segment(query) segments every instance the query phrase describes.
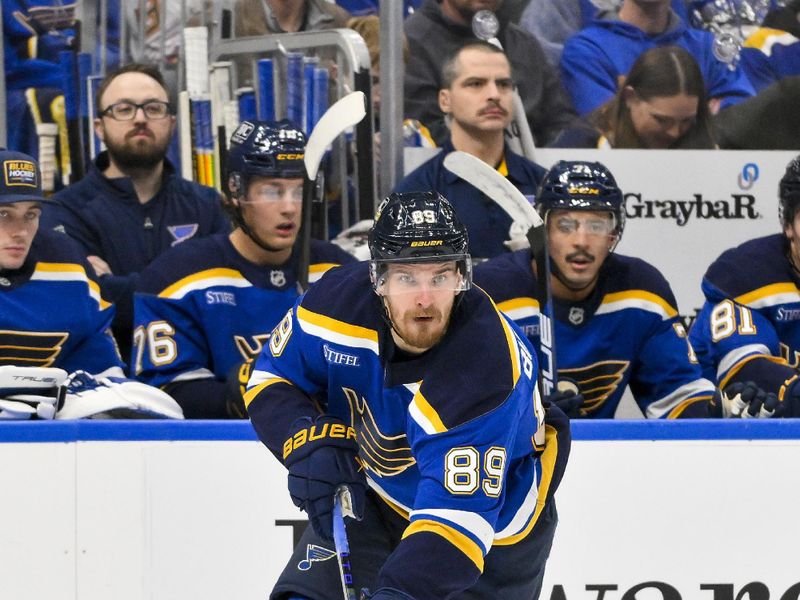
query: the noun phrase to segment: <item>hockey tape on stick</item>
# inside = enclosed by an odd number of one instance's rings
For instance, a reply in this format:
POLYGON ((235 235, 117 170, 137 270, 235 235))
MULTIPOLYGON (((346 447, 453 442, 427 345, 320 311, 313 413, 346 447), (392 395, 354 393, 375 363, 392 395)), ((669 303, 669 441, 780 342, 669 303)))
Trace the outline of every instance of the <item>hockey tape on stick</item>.
POLYGON ((184 179, 193 180, 192 153, 191 105, 188 92, 183 91, 178 94, 178 110, 180 157, 181 165, 181 174, 184 179))
POLYGON ((308 288, 308 271, 310 263, 310 245, 312 201, 316 190, 316 182, 321 161, 327 148, 341 133, 360 122, 366 114, 366 97, 363 92, 356 91, 344 96, 331 106, 320 119, 307 141, 304 158, 306 177, 304 184, 302 205, 301 248, 298 278, 303 291, 308 288))
POLYGON ((334 496, 333 519, 333 535, 342 586, 344 600, 356 600, 357 596, 352 574, 349 546, 344 520, 344 516, 353 516, 351 507, 350 492, 346 486, 338 487, 334 496))
POLYGON ((188 27, 183 29, 186 78, 186 89, 192 97, 209 93, 208 50, 208 30, 204 27, 188 27))
POLYGON ((546 397, 556 390, 556 365, 555 344, 553 328, 553 307, 550 286, 550 268, 547 248, 545 227, 542 219, 525 196, 505 177, 489 165, 476 157, 465 152, 455 151, 445 156, 444 165, 447 169, 475 187, 501 207, 514 221, 522 224, 527 230, 527 236, 535 260, 537 273, 537 298, 540 314, 540 371, 542 396, 546 397))
POLYGON ((52 193, 55 189, 55 180, 57 171, 56 154, 56 142, 58 134, 58 126, 54 123, 39 123, 36 125, 39 147, 39 160, 42 182, 42 190, 46 193, 52 193))

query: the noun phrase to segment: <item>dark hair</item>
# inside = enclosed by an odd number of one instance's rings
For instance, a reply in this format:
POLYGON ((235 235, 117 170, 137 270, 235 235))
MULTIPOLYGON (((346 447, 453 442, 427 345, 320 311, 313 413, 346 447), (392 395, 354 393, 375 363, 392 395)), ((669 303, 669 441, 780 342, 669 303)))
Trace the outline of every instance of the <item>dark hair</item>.
MULTIPOLYGON (((109 73, 101 82, 96 95, 95 102, 96 115, 99 116, 103 109, 101 105, 101 99, 111 82, 121 75, 128 73, 141 73, 150 77, 156 81, 167 93, 169 99, 169 91, 162 74, 155 65, 142 63, 130 63, 109 73)), ((173 110, 171 106, 170 110, 173 110)))
POLYGON ((443 64, 441 72, 441 89, 449 89, 455 80, 459 76, 458 59, 463 51, 475 49, 490 53, 506 55, 504 51, 490 43, 482 40, 475 40, 467 43, 461 46, 451 54, 443 64))
POLYGON ((626 86, 632 88, 640 98, 646 101, 656 97, 669 97, 681 94, 698 98, 698 108, 694 124, 681 139, 676 142, 676 146, 685 149, 711 149, 716 147, 708 105, 708 99, 702 74, 694 57, 686 49, 675 46, 666 46, 649 49, 638 57, 613 98, 590 115, 589 119, 609 140, 614 148, 643 148, 644 145, 634 127, 624 95, 626 86))

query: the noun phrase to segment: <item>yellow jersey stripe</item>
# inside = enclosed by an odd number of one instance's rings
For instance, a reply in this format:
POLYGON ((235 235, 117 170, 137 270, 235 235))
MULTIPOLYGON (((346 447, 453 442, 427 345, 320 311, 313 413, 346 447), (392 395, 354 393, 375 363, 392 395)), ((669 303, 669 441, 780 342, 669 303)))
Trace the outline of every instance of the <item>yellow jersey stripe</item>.
POLYGON ((444 424, 436 411, 428 402, 418 389, 412 400, 413 407, 417 409, 431 427, 426 427, 421 424, 427 433, 442 433, 448 430, 444 424))
POLYGON ((788 294, 793 294, 798 295, 798 300, 800 300, 800 293, 797 286, 789 282, 777 283, 765 286, 739 296, 733 300, 740 304, 749 305, 773 296, 788 294))
POLYGON ((300 305, 297 310, 297 319, 325 330, 351 338, 356 338, 368 341, 376 345, 377 351, 378 337, 378 332, 372 329, 350 324, 318 313, 314 313, 300 305))
POLYGON ((225 268, 214 268, 195 273, 181 279, 167 287, 158 294, 158 297, 171 297, 183 288, 206 280, 222 278, 247 281, 238 270, 225 268))
POLYGON ((420 519, 412 522, 402 535, 403 539, 416 533, 425 532, 430 532, 440 536, 445 539, 457 548, 473 562, 480 572, 483 572, 484 564, 484 555, 479 545, 469 537, 457 530, 442 523, 436 521, 425 519, 420 519))
POLYGON ((677 310, 659 296, 651 292, 644 290, 629 290, 622 292, 618 292, 605 295, 600 306, 616 303, 623 303, 627 301, 642 301, 654 304, 660 307, 669 318, 677 316, 677 310))
POLYGON ((540 458, 542 466, 542 477, 538 489, 538 496, 534 513, 532 517, 524 529, 518 533, 502 539, 495 539, 493 545, 511 545, 516 543, 523 539, 528 535, 535 525, 545 506, 545 503, 555 468, 558 454, 558 444, 557 433, 554 427, 550 425, 545 425, 545 449, 540 458))
POLYGON ((244 395, 244 400, 245 408, 249 407, 249 405, 261 391, 272 385, 283 382, 291 385, 291 382, 284 378, 271 378, 246 391, 244 395))
POLYGON ((52 263, 38 262, 36 265, 35 272, 52 273, 81 273, 85 274, 85 270, 81 265, 73 263, 52 263))

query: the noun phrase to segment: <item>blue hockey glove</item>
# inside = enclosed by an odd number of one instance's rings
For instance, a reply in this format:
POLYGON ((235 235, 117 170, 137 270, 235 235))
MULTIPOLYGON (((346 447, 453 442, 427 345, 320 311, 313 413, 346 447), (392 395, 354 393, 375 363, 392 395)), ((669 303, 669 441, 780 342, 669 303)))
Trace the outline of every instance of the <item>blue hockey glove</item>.
POLYGON ((364 587, 361 591, 361 596, 360 600, 415 600, 413 597, 401 591, 391 588, 382 588, 378 590, 373 594, 370 594, 369 590, 364 587))
POLYGON ((555 392, 547 396, 545 400, 550 403, 556 405, 568 418, 580 418, 582 416, 579 410, 584 403, 584 399, 583 395, 573 390, 564 390, 555 392))
POLYGON ((359 520, 363 517, 367 484, 358 459, 358 447, 354 430, 335 417, 320 415, 315 418, 303 417, 294 422, 289 436, 283 446, 283 460, 289 472, 288 487, 293 503, 307 513, 315 532, 326 540, 333 541, 332 515, 334 494, 338 486, 344 485, 349 488, 354 516, 359 520))

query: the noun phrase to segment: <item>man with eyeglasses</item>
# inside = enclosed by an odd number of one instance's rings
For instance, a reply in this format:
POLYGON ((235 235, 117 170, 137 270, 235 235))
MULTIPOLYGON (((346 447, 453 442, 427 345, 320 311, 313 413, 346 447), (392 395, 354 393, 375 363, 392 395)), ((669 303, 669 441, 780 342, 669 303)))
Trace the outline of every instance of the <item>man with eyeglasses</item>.
MULTIPOLYGON (((537 195, 536 206, 546 225, 551 268, 550 283, 554 308, 554 329, 558 390, 549 399, 577 418, 613 418, 627 386, 631 391, 641 412, 649 418, 709 417, 709 403, 716 389, 703 375, 678 314, 676 301, 667 281, 653 266, 639 259, 612 253, 624 230, 624 198, 611 173, 601 163, 560 161, 547 173, 537 195)), ((493 259, 476 267, 475 280, 524 331, 535 347, 539 347, 539 307, 536 291, 535 265, 529 248, 493 259)))
POLYGON ((113 326, 115 337, 126 361, 130 350, 133 293, 139 273, 162 252, 190 238, 231 231, 215 190, 181 178, 166 156, 177 121, 162 76, 155 66, 132 63, 110 74, 101 83, 96 100, 95 132, 108 149, 100 153, 85 178, 54 195, 56 204, 42 215, 45 226, 62 230, 78 241, 100 280, 104 295, 117 305, 117 313, 113 326))
MULTIPOLYGON (((236 226, 232 232, 190 241, 166 252, 145 269, 139 278, 134 303, 134 346, 132 372, 144 382, 166 389, 181 405, 187 418, 245 417, 241 387, 248 381, 250 361, 268 341, 270 332, 291 308, 301 291, 298 286, 299 246, 296 242, 301 221, 306 136, 290 120, 277 121, 242 122, 232 135, 226 164, 227 184, 224 206, 236 226)), ((309 281, 314 282, 329 268, 356 260, 336 245, 312 239, 309 281)))

